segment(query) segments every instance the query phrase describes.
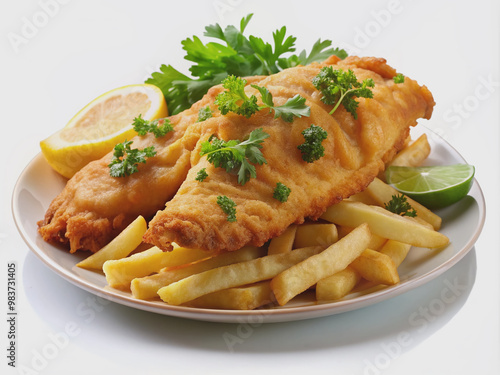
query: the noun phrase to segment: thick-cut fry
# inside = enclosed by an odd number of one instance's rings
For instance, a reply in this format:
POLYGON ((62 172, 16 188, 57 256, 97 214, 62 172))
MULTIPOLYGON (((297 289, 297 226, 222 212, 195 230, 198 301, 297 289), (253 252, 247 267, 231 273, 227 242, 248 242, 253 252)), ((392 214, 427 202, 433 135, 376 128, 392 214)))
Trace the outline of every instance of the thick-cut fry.
MULTIPOLYGON (((368 246, 367 247, 375 250, 379 250, 387 241, 388 240, 384 238, 379 236, 372 233, 370 241, 368 246)), ((350 227, 342 225, 336 225, 338 230, 339 235, 339 239, 344 237, 354 229, 353 227, 350 227)))
POLYGON ((360 274, 363 278, 376 284, 393 285, 399 282, 399 277, 396 265, 389 256, 370 249, 365 249, 362 254, 349 265, 360 274))
POLYGON ((298 227, 295 236, 295 240, 293 246, 295 248, 299 248, 313 246, 324 246, 325 248, 338 241, 338 233, 337 228, 335 224, 327 223, 314 223, 310 224, 303 224, 298 227))
POLYGON ((369 206, 359 202, 350 202, 344 201, 331 206, 327 210, 322 216, 322 218, 336 224, 344 225, 354 227, 364 223, 368 223, 372 232, 384 238, 391 239, 410 244, 414 246, 428 248, 439 248, 445 246, 449 243, 449 239, 441 233, 428 228, 409 217, 400 216, 380 207, 374 206, 369 206))
POLYGON ((147 229, 147 224, 145 220, 142 216, 139 216, 130 224, 116 237, 104 247, 95 253, 78 263, 77 266, 85 269, 102 270, 102 267, 105 261, 113 259, 120 259, 126 257, 136 248, 141 244, 143 236, 147 229))
POLYGON ((272 239, 270 242, 268 249, 268 255, 286 253, 291 251, 293 247, 295 235, 296 235, 297 225, 291 225, 279 236, 272 239))
POLYGON ((378 203, 373 199, 374 198, 365 191, 362 191, 358 193, 353 195, 346 199, 346 200, 351 201, 361 202, 370 205, 375 205, 378 203))
POLYGON ((348 294, 356 285, 360 281, 361 277, 359 273, 349 266, 343 270, 321 280, 316 283, 316 299, 319 301, 336 300, 342 298, 348 294))
POLYGON ((167 265, 171 253, 162 251, 162 250, 156 247, 151 248, 139 253, 134 254, 128 257, 116 260, 109 260, 104 263, 103 269, 107 282, 111 287, 119 289, 129 289, 131 281, 135 278, 147 276, 160 270, 167 265))
MULTIPOLYGON (((400 194, 396 189, 377 178, 375 178, 370 184, 365 191, 368 194, 372 197, 376 204, 382 207, 392 199, 392 196, 400 194)), ((441 226, 442 220, 440 217, 422 205, 410 198, 406 197, 409 204, 415 209, 417 213, 417 217, 422 219, 432 225, 435 230, 439 230, 441 226)))
POLYGON ((420 166, 429 155, 431 150, 426 134, 423 134, 416 140, 406 147, 401 150, 393 159, 387 166, 409 166, 411 167, 420 166))
POLYGON ((202 261, 185 266, 180 268, 168 269, 163 270, 157 274, 140 278, 133 279, 130 287, 134 297, 140 299, 150 299, 158 296, 157 293, 160 288, 195 274, 219 267, 235 263, 242 262, 257 258, 265 255, 265 249, 253 247, 245 247, 236 251, 224 253, 202 261))
POLYGON ((204 250, 200 249, 192 248, 188 248, 182 247, 176 244, 173 244, 173 250, 168 252, 169 255, 165 262, 166 262, 164 267, 173 268, 186 265, 195 262, 209 258, 218 255, 218 252, 204 250))
POLYGON ((312 256, 277 275, 271 282, 271 287, 279 304, 284 305, 291 299, 317 283, 321 279, 328 277, 344 269, 365 250, 370 240, 371 234, 367 224, 362 224, 342 239, 335 243, 319 254, 312 256))
POLYGON ((172 305, 179 305, 187 302, 202 296, 216 291, 248 284, 270 279, 284 270, 321 251, 323 247, 310 247, 308 248, 297 249, 287 253, 270 255, 250 261, 238 263, 206 271, 183 279, 179 281, 166 286, 158 290, 158 294, 162 300, 172 305))
POLYGON ((401 264, 406 257, 412 245, 407 244, 397 241, 392 240, 388 240, 384 246, 380 249, 380 253, 388 255, 393 261, 397 268, 401 264))
POLYGON ((271 290, 269 281, 263 281, 253 285, 222 290, 202 296, 186 304, 191 307, 215 309, 242 310, 251 310, 261 306, 266 305, 275 301, 274 295, 271 290))

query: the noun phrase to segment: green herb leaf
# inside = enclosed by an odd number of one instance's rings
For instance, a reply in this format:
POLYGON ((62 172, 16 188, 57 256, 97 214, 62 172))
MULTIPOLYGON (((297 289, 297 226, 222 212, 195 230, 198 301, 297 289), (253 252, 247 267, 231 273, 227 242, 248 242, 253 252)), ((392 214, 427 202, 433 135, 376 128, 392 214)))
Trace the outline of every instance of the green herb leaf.
POLYGON ((206 26, 204 36, 215 39, 205 44, 197 35, 183 40, 182 45, 186 53, 185 59, 194 63, 189 69, 192 77, 187 76, 169 65, 162 65, 159 72, 154 72, 146 82, 158 86, 162 91, 167 102, 169 113, 174 115, 189 107, 198 100, 214 85, 221 83, 223 79, 230 75, 241 76, 264 75, 274 74, 286 68, 323 60, 333 54, 345 59, 347 55, 344 50, 330 48, 331 44, 329 40, 322 41, 318 40, 313 46, 309 54, 303 51, 298 55, 290 54, 295 51, 295 37, 286 35, 286 28, 282 27, 273 33, 273 43, 267 43, 261 38, 254 36, 245 37, 244 32, 252 17, 252 13, 241 19, 239 28, 230 25, 223 29, 219 24, 206 26))
POLYGON ((310 116, 310 107, 305 104, 306 99, 298 94, 293 97, 287 100, 283 106, 273 107, 275 114, 275 118, 280 117, 287 122, 293 122, 294 116, 299 118, 303 116, 308 117, 310 116))
POLYGON ((301 151, 303 160, 309 163, 313 162, 324 156, 325 149, 322 145, 322 141, 326 139, 328 134, 324 129, 319 126, 312 124, 309 128, 305 129, 302 133, 306 142, 296 147, 301 151))
POLYGON ((232 112, 249 118, 258 111, 264 109, 268 109, 275 112, 275 118, 281 117, 285 121, 292 122, 295 117, 310 116, 310 107, 305 104, 306 99, 297 94, 292 98, 288 99, 284 105, 275 107, 272 95, 267 88, 256 85, 250 85, 259 91, 263 105, 259 106, 255 95, 248 96, 244 90, 247 81, 240 77, 230 76, 223 80, 223 87, 227 90, 217 95, 215 103, 223 115, 232 112))
POLYGON ((304 50, 298 55, 293 55, 287 58, 283 58, 278 60, 279 66, 284 69, 301 65, 307 65, 316 62, 322 61, 333 55, 335 55, 341 59, 347 58, 347 53, 345 50, 337 48, 329 48, 332 43, 330 40, 325 40, 323 41, 319 40, 315 42, 309 54, 304 50))
POLYGON ((244 185, 251 178, 256 178, 256 170, 254 164, 262 165, 267 162, 260 150, 263 142, 269 135, 260 128, 251 132, 247 140, 241 142, 237 140, 224 141, 219 139, 213 135, 206 141, 202 142, 200 156, 207 155, 207 160, 216 167, 224 168, 226 172, 238 175, 238 183, 244 185))
POLYGON ((273 197, 283 203, 287 201, 288 199, 289 194, 291 193, 291 189, 287 187, 287 186, 280 182, 277 182, 277 184, 273 192, 273 197))
POLYGON ((113 156, 111 162, 108 166, 110 169, 110 175, 113 177, 124 177, 132 174, 138 171, 137 167, 138 163, 146 163, 146 158, 152 157, 156 155, 156 151, 154 151, 154 146, 147 147, 142 150, 136 149, 131 149, 130 145, 134 142, 130 141, 125 141, 116 145, 115 144, 113 156))
POLYGON ((217 203, 223 211, 227 216, 227 221, 232 222, 233 222, 237 221, 236 216, 236 206, 235 202, 226 196, 218 196, 217 199, 217 203))
POLYGON ((132 125, 134 129, 140 136, 144 136, 149 132, 154 134, 156 138, 162 137, 168 133, 168 132, 173 131, 173 127, 169 119, 163 119, 162 125, 158 125, 160 120, 156 120, 150 121, 143 119, 140 114, 138 117, 134 118, 132 125))
POLYGON ((393 79, 394 83, 398 84, 400 83, 404 83, 405 78, 403 74, 399 73, 397 75, 393 77, 393 79))
POLYGON ((417 213, 415 209, 407 202, 407 197, 402 194, 398 195, 393 195, 391 200, 389 202, 384 204, 384 207, 391 212, 395 213, 399 215, 404 216, 416 217, 417 213))
POLYGON ((207 106, 199 109, 198 114, 198 118, 197 122, 202 122, 208 119, 213 117, 213 113, 209 106, 207 106))
POLYGON ((263 105, 258 107, 258 109, 268 109, 275 112, 274 118, 281 117, 284 121, 289 122, 293 122, 294 117, 300 117, 304 116, 308 117, 310 114, 310 107, 305 104, 306 99, 302 97, 298 94, 291 98, 287 100, 284 105, 280 106, 275 106, 273 100, 272 94, 270 92, 266 87, 262 87, 257 85, 250 85, 255 89, 259 90, 263 104, 263 105))
POLYGON ((253 94, 249 97, 245 94, 244 88, 247 82, 246 80, 235 76, 230 76, 223 80, 223 86, 226 90, 218 94, 216 98, 215 103, 218 107, 222 115, 225 115, 230 112, 233 112, 237 114, 242 115, 248 118, 252 116, 260 108, 257 104, 257 99, 253 94))
POLYGON ((366 79, 359 83, 354 73, 350 68, 347 72, 340 69, 335 71, 332 66, 328 66, 322 68, 319 74, 312 81, 314 86, 323 93, 322 101, 326 104, 335 106, 330 113, 332 115, 341 103, 349 113, 350 112, 354 119, 357 119, 357 108, 359 103, 355 99, 355 97, 373 98, 373 93, 370 88, 374 88, 374 81, 371 79, 366 79))

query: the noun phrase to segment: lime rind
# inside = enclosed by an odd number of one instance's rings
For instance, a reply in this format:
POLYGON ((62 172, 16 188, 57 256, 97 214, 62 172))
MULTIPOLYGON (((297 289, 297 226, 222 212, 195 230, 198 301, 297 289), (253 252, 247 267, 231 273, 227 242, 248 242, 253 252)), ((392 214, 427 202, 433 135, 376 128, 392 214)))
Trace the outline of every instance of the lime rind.
POLYGON ((466 164, 455 164, 457 165, 422 167, 405 167, 397 166, 389 167, 386 172, 386 179, 389 184, 402 193, 431 209, 441 208, 455 203, 467 195, 472 186, 475 170, 473 166, 466 164))

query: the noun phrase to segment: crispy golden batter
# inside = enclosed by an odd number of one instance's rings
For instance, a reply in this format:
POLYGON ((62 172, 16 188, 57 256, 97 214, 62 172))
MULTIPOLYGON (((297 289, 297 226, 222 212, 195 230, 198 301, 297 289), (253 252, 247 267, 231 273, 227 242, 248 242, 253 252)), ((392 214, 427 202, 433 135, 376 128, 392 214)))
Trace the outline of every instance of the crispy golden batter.
POLYGON ((139 215, 149 218, 173 196, 185 178, 190 166, 190 154, 199 137, 184 136, 185 129, 198 118, 198 106, 208 104, 202 101, 181 115, 169 117, 176 130, 156 140, 151 134, 146 136, 133 138, 132 148, 143 148, 153 144, 158 153, 154 158, 149 158, 147 164, 139 164, 139 172, 126 177, 115 178, 110 176, 108 165, 112 156, 112 152, 99 160, 90 163, 69 180, 64 190, 56 197, 47 210, 44 220, 39 222, 39 232, 45 241, 70 245, 70 251, 83 250, 97 251, 112 239, 139 215))
MULTIPOLYGON (((40 233, 47 242, 69 244, 71 253, 77 250, 98 251, 140 214, 149 219, 159 210, 145 236, 145 240, 167 250, 174 241, 181 245, 206 249, 233 250, 248 244, 261 245, 271 237, 278 235, 292 223, 301 223, 306 217, 317 218, 330 205, 365 188, 383 166, 402 147, 411 127, 419 117, 429 118, 434 104, 431 93, 407 77, 403 84, 394 84, 392 78, 396 73, 383 59, 351 57, 341 61, 333 57, 323 63, 288 69, 270 77, 251 77, 248 81, 268 88, 273 95, 275 104, 279 105, 298 93, 304 97, 311 108, 311 116, 286 123, 263 110, 249 119, 232 114, 221 116, 214 104, 215 96, 222 91, 221 85, 214 87, 193 107, 171 118, 175 131, 157 140, 151 135, 133 138, 133 149, 154 145, 159 154, 139 166, 139 172, 123 178, 114 178, 109 175, 110 154, 86 166, 71 179, 63 191, 52 202, 39 226, 40 233), (236 177, 219 168, 215 168, 199 155, 201 143, 213 134, 222 139, 244 139, 253 129, 261 128, 271 136, 264 142, 262 151, 268 163, 257 167, 257 178, 242 186, 237 183, 236 177), (328 113, 331 108, 320 101, 321 94, 312 85, 312 79, 325 64, 354 71, 358 79, 373 78, 376 84, 373 99, 359 99, 358 120, 354 120, 341 106, 332 117, 328 113), (304 163, 296 146, 304 142, 301 132, 312 124, 319 125, 328 131, 328 138, 323 143, 326 149, 325 156, 314 163, 304 163), (218 195, 226 195, 237 203, 237 222, 230 223, 216 202, 218 195), (274 187, 279 180, 293 190, 286 204, 272 198, 274 187), (215 110, 213 118, 200 123, 196 122, 199 109, 208 105, 215 110), (197 171, 205 167, 210 176, 202 183, 195 180, 197 171)), ((247 87, 249 93, 257 93, 251 87, 247 87)))
MULTIPOLYGON (((311 110, 311 117, 303 117, 290 123, 277 119, 264 110, 248 119, 232 114, 216 117, 189 127, 184 136, 198 136, 199 140, 191 155, 191 168, 176 194, 153 219, 145 236, 145 241, 167 250, 173 241, 183 246, 215 250, 234 250, 248 244, 259 246, 283 232, 290 224, 303 222, 306 217, 317 218, 331 205, 364 189, 402 146, 409 133, 410 126, 416 125, 418 118, 430 118, 434 103, 431 92, 407 77, 403 84, 395 84, 392 79, 397 72, 382 59, 351 57, 341 61, 333 57, 323 63, 289 69, 256 82, 257 85, 267 87, 273 95, 275 104, 280 105, 297 93, 306 98, 311 110), (262 151, 268 163, 257 167, 257 178, 252 179, 243 186, 238 184, 236 176, 229 174, 222 168, 215 168, 199 155, 201 143, 213 134, 224 140, 237 139, 241 140, 258 127, 270 135, 263 144, 262 151), (333 115, 328 115, 331 108, 320 101, 321 94, 311 83, 323 65, 333 65, 337 69, 352 69, 359 81, 369 78, 375 80, 374 99, 359 98, 358 117, 356 121, 341 105, 333 115), (301 132, 312 124, 319 125, 328 132, 328 137, 324 142, 325 156, 313 163, 303 161, 297 146, 304 142, 301 132), (227 222, 227 216, 217 204, 217 196, 229 196, 236 204, 236 222, 227 222), (277 182, 285 183, 292 191, 286 203, 281 203, 272 196, 277 182), (197 172, 204 167, 210 176, 202 183, 195 180, 197 172)), ((215 88, 206 95, 212 102, 219 91, 215 88)), ((255 94, 255 90, 247 86, 247 94, 255 94)))

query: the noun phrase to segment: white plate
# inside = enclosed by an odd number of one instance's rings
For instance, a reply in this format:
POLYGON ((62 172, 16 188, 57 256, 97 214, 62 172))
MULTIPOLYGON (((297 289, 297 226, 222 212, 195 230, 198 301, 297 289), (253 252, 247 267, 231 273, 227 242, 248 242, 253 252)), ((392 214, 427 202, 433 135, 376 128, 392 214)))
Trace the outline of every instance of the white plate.
MULTIPOLYGON (((305 319, 336 314, 364 307, 404 293, 429 281, 441 274, 462 259, 473 246, 481 231, 485 220, 485 204, 483 195, 476 180, 473 185, 469 195, 459 202, 437 212, 443 219, 442 232, 450 238, 452 244, 439 251, 416 248, 412 248, 408 256, 399 268, 401 282, 394 286, 374 288, 350 295, 341 301, 325 303, 315 302, 313 296, 305 294, 296 298, 284 307, 277 307, 248 311, 218 310, 171 306, 158 301, 145 301, 134 299, 130 293, 122 292, 108 287, 103 274, 81 269, 75 266, 83 255, 75 255, 44 242, 37 232, 37 221, 41 220, 52 199, 63 189, 66 181, 49 167, 41 154, 32 160, 19 177, 13 193, 12 205, 13 215, 19 232, 29 247, 47 266, 70 282, 96 295, 127 306, 161 314, 200 320, 220 322, 278 322, 305 319)), ((419 125, 411 134, 415 137, 425 130, 428 135, 433 150, 428 160, 428 165, 446 165, 465 162, 458 152, 441 138, 419 125)))

